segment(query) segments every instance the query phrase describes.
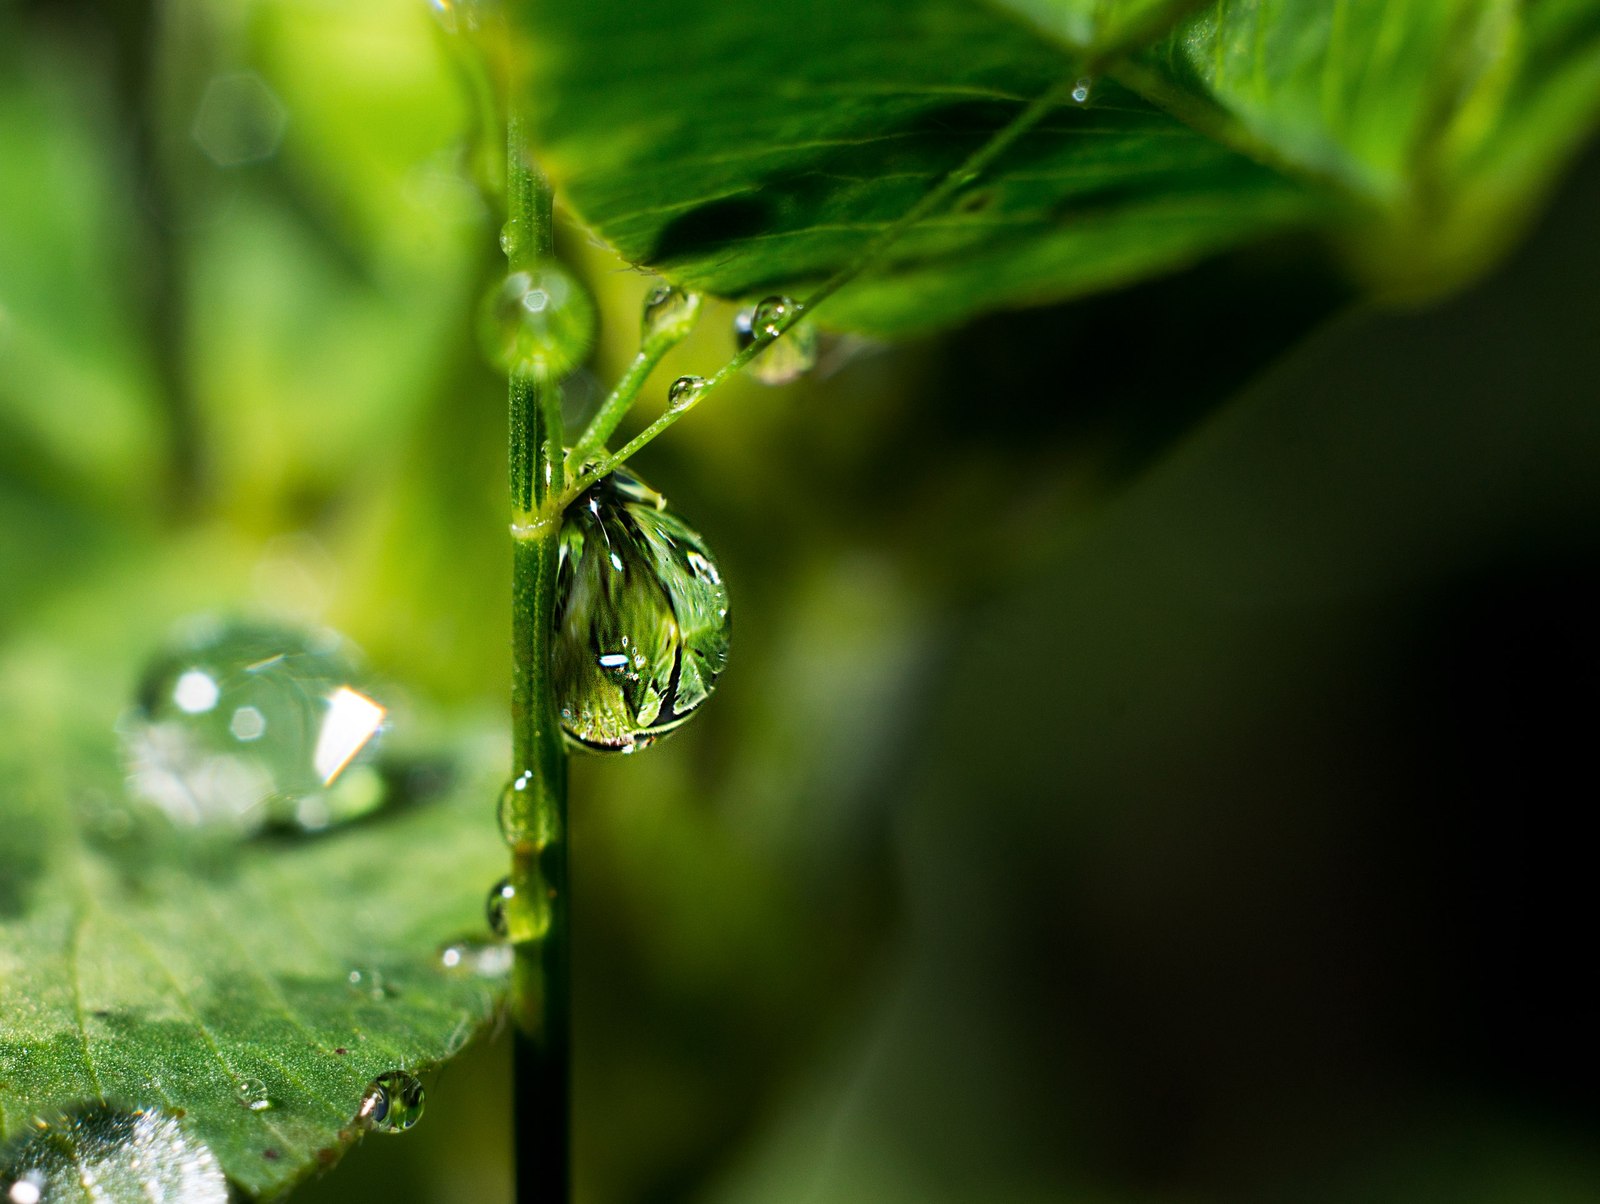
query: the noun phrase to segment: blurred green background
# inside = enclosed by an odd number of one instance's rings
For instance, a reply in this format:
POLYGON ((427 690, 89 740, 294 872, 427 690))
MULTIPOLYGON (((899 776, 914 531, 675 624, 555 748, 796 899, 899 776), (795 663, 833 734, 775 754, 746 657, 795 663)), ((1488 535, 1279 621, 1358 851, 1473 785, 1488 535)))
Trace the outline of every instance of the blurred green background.
MULTIPOLYGON (((987 319, 940 340, 891 348, 837 341, 812 379, 778 391, 744 383, 716 396, 637 464, 717 549, 735 597, 734 664, 704 716, 646 757, 573 762, 579 1197, 600 1202, 1003 1201, 1600 1201, 1600 1046, 1585 977, 1597 914, 1587 822, 1600 667, 1599 160, 1588 158, 1516 257, 1468 293, 1420 314, 1354 309, 1314 246, 1277 242, 1092 302, 987 319)), ((444 706, 493 711, 508 683, 503 387, 479 364, 469 317, 495 253, 494 223, 472 185, 466 93, 424 5, 338 0, 15 3, 0 4, 0 653, 89 612, 112 631, 129 574, 160 576, 176 613, 238 602, 336 625, 364 646, 382 673, 444 706)), ((483 1043, 435 1077, 427 1121, 401 1140, 372 1139, 302 1194, 306 1200, 491 1201, 508 1197, 506 1048, 483 1043)), ((602 344, 569 398, 576 413, 631 356, 644 279, 569 227, 560 247, 601 299, 602 344)), ((713 368, 731 351, 730 308, 717 306, 662 374, 713 368)))

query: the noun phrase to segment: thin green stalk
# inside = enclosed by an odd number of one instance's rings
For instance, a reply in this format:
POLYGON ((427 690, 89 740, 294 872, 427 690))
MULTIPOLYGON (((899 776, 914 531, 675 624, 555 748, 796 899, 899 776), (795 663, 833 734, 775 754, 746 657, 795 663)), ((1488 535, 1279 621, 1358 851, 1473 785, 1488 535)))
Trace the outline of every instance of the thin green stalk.
MULTIPOLYGON (((510 486, 513 515, 513 709, 514 779, 501 807, 502 830, 511 849, 513 898, 508 905, 508 930, 515 949, 512 1008, 514 1022, 514 1129, 518 1200, 566 1201, 570 1194, 570 923, 567 865, 567 763, 551 674, 560 522, 527 522, 561 494, 564 481, 559 387, 547 374, 512 374, 509 382, 510 486)), ((553 240, 550 188, 528 156, 522 122, 514 109, 507 123, 508 257, 512 271, 528 268, 549 257, 553 240)))
POLYGON ((616 385, 596 412, 582 435, 568 452, 567 463, 576 468, 587 454, 601 449, 635 402, 648 378, 678 340, 647 340, 616 385))
POLYGON ((1006 151, 1054 109, 1069 99, 1076 80, 1065 80, 1045 92, 944 178, 899 218, 881 231, 851 260, 797 305, 790 305, 770 336, 751 341, 712 375, 683 404, 673 405, 616 452, 603 457, 569 484, 560 501, 561 508, 659 436, 807 314, 881 258, 885 251, 910 229, 945 205, 961 190, 970 186, 1006 151))

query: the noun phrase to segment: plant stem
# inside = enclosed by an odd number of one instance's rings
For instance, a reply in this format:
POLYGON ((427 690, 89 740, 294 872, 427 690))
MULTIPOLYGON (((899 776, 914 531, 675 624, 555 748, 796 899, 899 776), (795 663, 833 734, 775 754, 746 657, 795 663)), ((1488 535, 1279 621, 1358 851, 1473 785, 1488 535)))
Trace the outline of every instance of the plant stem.
POLYGON ((575 468, 587 453, 601 449, 635 402, 645 382, 667 353, 679 340, 657 340, 646 341, 614 388, 598 409, 584 432, 568 453, 568 463, 575 468))
MULTIPOLYGON (((510 481, 513 514, 513 780, 523 788, 508 791, 500 820, 512 854, 513 912, 531 912, 540 918, 530 933, 518 919, 510 925, 515 948, 512 1008, 514 1022, 514 1152, 518 1201, 566 1201, 570 1193, 570 923, 567 868, 567 763, 551 675, 560 522, 526 522, 561 493, 564 482, 559 387, 547 374, 512 374, 509 381, 510 481)), ((528 157, 523 124, 513 99, 507 123, 508 257, 512 271, 528 268, 551 255, 553 238, 550 187, 528 157)))
POLYGON ((790 305, 771 337, 753 340, 708 378, 687 404, 668 409, 619 450, 603 458, 571 482, 561 499, 563 505, 613 470, 679 420, 686 413, 817 306, 872 265, 911 228, 950 201, 959 191, 970 186, 1007 150, 1070 96, 1076 80, 1066 80, 1050 88, 943 178, 898 219, 878 232, 855 257, 810 293, 799 305, 790 305))

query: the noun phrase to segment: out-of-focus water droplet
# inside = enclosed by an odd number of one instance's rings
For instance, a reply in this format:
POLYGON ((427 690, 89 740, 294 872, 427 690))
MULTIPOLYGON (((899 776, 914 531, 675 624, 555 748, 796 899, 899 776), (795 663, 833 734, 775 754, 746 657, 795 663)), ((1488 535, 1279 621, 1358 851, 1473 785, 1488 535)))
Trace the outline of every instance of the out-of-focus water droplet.
POLYGON ((563 729, 574 744, 594 751, 632 753, 682 725, 709 696, 727 662, 731 626, 728 591, 704 539, 668 508, 665 499, 630 474, 617 471, 590 487, 566 509, 561 534, 553 673, 563 729))
POLYGON ((511 944, 503 941, 484 941, 471 938, 465 938, 448 943, 440 949, 439 959, 441 968, 450 973, 465 977, 497 979, 509 974, 514 960, 514 950, 511 944))
POLYGON ((536 268, 511 272, 486 295, 481 314, 480 327, 484 351, 496 368, 511 373, 559 378, 585 360, 595 339, 597 319, 595 305, 583 285, 555 261, 547 261, 536 268))
POLYGON ((124 1201, 170 1200, 191 1204, 227 1204, 230 1195, 218 1161, 210 1149, 188 1134, 174 1117, 155 1110, 123 1110, 95 1102, 38 1124, 0 1150, 0 1199, 7 1204, 120 1204, 124 1201))
POLYGON ((644 342, 666 339, 675 341, 687 335, 698 317, 701 306, 701 296, 670 285, 661 285, 652 289, 646 296, 642 309, 641 336, 644 342))
POLYGON ((369 1085, 360 1102, 355 1119, 358 1126, 382 1133, 402 1132, 414 1126, 423 1115, 425 1104, 425 1093, 421 1083, 406 1071, 394 1070, 380 1075, 369 1085))
POLYGON ((191 129, 193 139, 216 166, 227 169, 271 159, 279 147, 288 121, 288 113, 281 101, 261 77, 253 72, 234 72, 218 75, 210 80, 202 94, 191 129))
MULTIPOLYGON (((793 324, 781 338, 765 340, 770 344, 745 366, 745 371, 764 384, 776 386, 792 383, 812 370, 818 362, 821 338, 814 324, 805 319, 793 324)), ((758 339, 756 332, 757 309, 748 306, 735 315, 734 331, 737 347, 742 350, 758 339)))
POLYGON ((668 406, 674 410, 684 410, 692 407, 703 396, 708 382, 701 376, 686 375, 676 379, 670 387, 668 393, 668 406))
POLYGON ((1091 96, 1092 80, 1087 77, 1077 79, 1070 94, 1073 101, 1079 104, 1087 103, 1091 96))
POLYGON ((255 1078, 246 1078, 238 1081, 235 1087, 235 1094, 241 1105, 253 1112, 266 1111, 272 1107, 272 1102, 265 1084, 262 1080, 255 1078))
POLYGON ((276 625, 206 622, 154 660, 139 684, 135 705, 121 727, 132 790, 183 825, 252 832, 270 824, 314 831, 366 815, 384 803, 385 786, 371 759, 388 711, 361 686, 348 649, 334 633, 300 631, 276 625))
POLYGON ((381 1001, 399 996, 400 991, 382 972, 372 967, 357 967, 348 973, 347 980, 351 990, 375 1001, 381 1001))

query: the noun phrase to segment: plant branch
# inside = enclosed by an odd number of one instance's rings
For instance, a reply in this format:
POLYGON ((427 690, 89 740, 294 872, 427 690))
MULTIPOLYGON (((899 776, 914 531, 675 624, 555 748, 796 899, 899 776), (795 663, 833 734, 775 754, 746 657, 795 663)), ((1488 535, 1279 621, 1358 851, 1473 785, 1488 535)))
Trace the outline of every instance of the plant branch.
POLYGON ((688 395, 683 403, 673 405, 615 453, 605 456, 571 482, 560 499, 556 514, 585 489, 614 470, 684 416, 713 391, 828 298, 882 258, 885 252, 912 228, 938 210, 962 190, 972 185, 995 161, 1041 121, 1051 111, 1068 100, 1076 83, 1076 79, 1059 82, 1028 105, 1023 111, 950 172, 895 221, 878 232, 856 256, 796 305, 790 304, 766 337, 754 339, 688 395))
MULTIPOLYGON (((509 933, 515 949, 512 1008, 514 1022, 514 1134, 518 1200, 565 1201, 570 1195, 570 932, 567 868, 567 762, 551 674, 560 529, 559 522, 535 524, 531 531, 523 520, 560 495, 564 478, 559 388, 549 374, 513 372, 509 379, 510 489, 513 514, 513 782, 501 804, 500 821, 512 855, 509 933)), ((505 247, 511 271, 527 269, 551 256, 553 237, 550 188, 527 154, 524 124, 511 99, 507 127, 507 220, 505 247)))

